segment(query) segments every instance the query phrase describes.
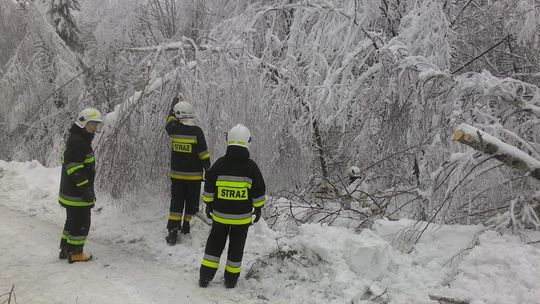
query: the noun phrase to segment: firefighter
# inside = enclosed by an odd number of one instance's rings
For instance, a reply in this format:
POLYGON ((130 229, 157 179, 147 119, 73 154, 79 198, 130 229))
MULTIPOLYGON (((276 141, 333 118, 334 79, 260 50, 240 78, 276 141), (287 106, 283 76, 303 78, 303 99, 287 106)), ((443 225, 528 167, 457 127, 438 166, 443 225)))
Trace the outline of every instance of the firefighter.
POLYGON ((235 287, 240 274, 241 264, 245 243, 250 225, 254 222, 258 222, 261 216, 261 209, 265 203, 265 184, 261 173, 256 163, 251 158, 248 150, 251 139, 250 131, 244 125, 238 124, 231 129, 227 135, 228 148, 225 155, 216 161, 207 174, 203 194, 203 200, 206 204, 206 215, 213 220, 211 230, 205 248, 205 253, 200 270, 199 287, 207 287, 218 269, 220 258, 228 237, 229 243, 224 277, 226 287, 231 289, 235 287), (251 220, 254 213, 255 219, 251 220))
MULTIPOLYGON (((167 121, 166 130, 172 142, 171 163, 171 169, 170 173, 171 183, 171 196, 170 211, 167 224, 168 234, 165 241, 171 246, 176 244, 178 240, 178 229, 184 234, 190 233, 190 222, 192 218, 199 210, 199 202, 201 186, 201 182, 203 179, 203 171, 209 170, 210 164, 210 156, 203 131, 197 126, 195 126, 193 121, 194 117, 192 105, 185 101, 180 101, 175 104, 170 113, 167 121)), ((177 97, 173 102, 178 101, 177 97)))
POLYGON ((95 169, 95 158, 91 143, 96 131, 103 120, 101 113, 93 108, 87 108, 80 112, 76 121, 69 129, 69 134, 62 157, 62 168, 58 202, 66 209, 66 219, 61 238, 59 259, 68 259, 69 263, 90 261, 93 255, 84 253, 83 249, 89 230, 91 222, 91 212, 96 200, 94 191, 95 169))

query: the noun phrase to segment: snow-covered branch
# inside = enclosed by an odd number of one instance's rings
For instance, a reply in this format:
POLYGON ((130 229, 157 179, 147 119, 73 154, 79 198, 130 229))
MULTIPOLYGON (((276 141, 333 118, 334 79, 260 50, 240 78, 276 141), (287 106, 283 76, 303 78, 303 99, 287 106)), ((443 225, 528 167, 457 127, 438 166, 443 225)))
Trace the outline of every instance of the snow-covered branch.
POLYGON ((512 146, 489 134, 476 128, 466 124, 461 124, 453 135, 453 140, 469 146, 477 150, 492 156, 496 159, 511 167, 515 168, 528 173, 533 177, 540 180, 540 161, 532 157, 526 153, 513 146, 512 146))

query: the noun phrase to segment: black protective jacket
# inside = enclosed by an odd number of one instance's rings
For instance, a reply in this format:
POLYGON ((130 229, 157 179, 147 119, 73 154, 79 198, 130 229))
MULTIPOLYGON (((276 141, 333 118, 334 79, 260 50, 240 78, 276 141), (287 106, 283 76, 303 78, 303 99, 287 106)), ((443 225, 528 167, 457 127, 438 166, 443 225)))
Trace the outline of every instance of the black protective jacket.
POLYGON ((167 133, 171 140, 171 168, 170 177, 175 180, 192 181, 203 181, 203 169, 208 170, 210 166, 210 158, 204 134, 200 127, 182 124, 173 116, 169 116, 166 128, 167 133))
POLYGON ((62 167, 59 196, 59 203, 65 207, 93 207, 95 202, 94 186, 95 172, 95 158, 91 143, 94 135, 87 132, 74 123, 69 130, 70 133, 66 142, 65 149, 62 156, 62 167))
POLYGON ((252 214, 253 208, 262 208, 266 201, 265 196, 266 189, 263 177, 256 163, 250 159, 249 152, 246 148, 238 146, 228 146, 226 154, 217 160, 207 174, 204 187, 203 200, 206 204, 211 204, 212 208, 212 217, 214 221, 224 224, 233 225, 243 225, 250 224, 252 220, 252 214))

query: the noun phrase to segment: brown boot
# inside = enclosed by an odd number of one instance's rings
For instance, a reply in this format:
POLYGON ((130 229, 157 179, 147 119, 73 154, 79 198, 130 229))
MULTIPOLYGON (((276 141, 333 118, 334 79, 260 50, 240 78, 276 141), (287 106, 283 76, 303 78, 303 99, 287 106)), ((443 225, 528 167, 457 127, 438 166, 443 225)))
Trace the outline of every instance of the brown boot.
POLYGON ((80 262, 86 262, 91 260, 92 259, 92 255, 91 254, 79 253, 77 254, 69 254, 68 259, 68 261, 71 265, 71 263, 80 262))

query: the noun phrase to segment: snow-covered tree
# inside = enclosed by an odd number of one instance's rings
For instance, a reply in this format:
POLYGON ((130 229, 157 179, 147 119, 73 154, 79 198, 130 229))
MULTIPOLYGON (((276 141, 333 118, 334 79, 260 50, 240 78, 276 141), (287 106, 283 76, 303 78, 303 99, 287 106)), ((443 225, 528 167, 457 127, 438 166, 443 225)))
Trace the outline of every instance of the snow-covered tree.
POLYGON ((81 53, 84 50, 78 35, 79 31, 75 20, 73 16, 72 11, 80 9, 78 0, 50 0, 50 5, 48 13, 51 21, 57 33, 66 43, 70 48, 81 53))

